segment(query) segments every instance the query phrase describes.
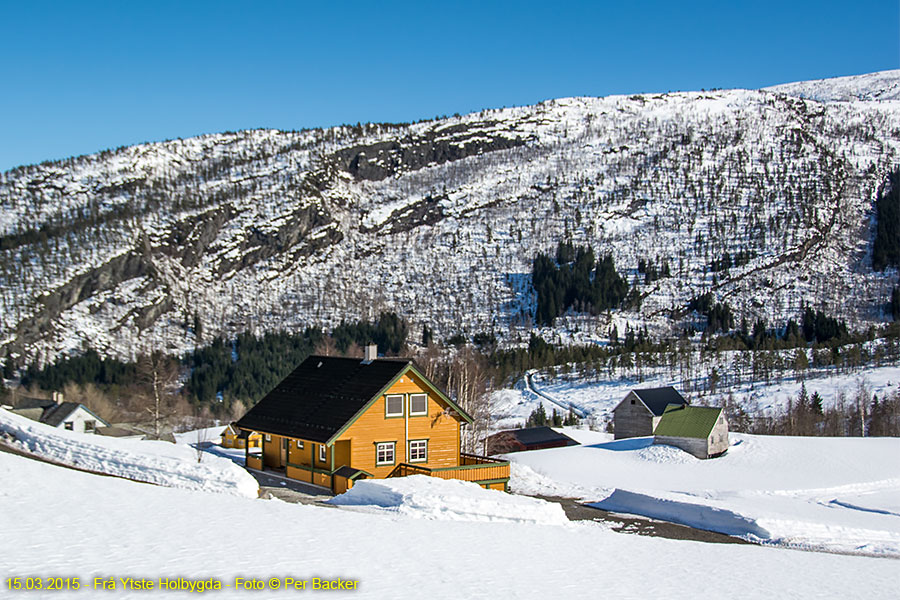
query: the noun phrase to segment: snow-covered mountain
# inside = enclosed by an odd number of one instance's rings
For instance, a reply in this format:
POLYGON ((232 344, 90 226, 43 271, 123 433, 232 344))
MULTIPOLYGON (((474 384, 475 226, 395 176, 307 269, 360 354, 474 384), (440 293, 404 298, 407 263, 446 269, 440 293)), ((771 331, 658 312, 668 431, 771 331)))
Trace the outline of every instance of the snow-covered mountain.
POLYGON ((335 324, 393 309, 410 321, 414 333, 427 323, 439 337, 490 330, 506 341, 527 340, 534 300, 530 285, 531 262, 537 252, 552 250, 562 238, 592 245, 597 254, 612 253, 618 270, 639 286, 640 306, 597 316, 570 315, 544 334, 585 340, 605 338, 612 323, 639 325, 664 333, 684 323, 688 300, 707 290, 729 303, 737 315, 779 322, 798 315, 804 303, 827 309, 855 326, 885 321, 884 306, 897 279, 896 271, 872 272, 870 256, 874 224, 873 201, 888 172, 897 166, 900 147, 900 70, 854 78, 747 90, 557 99, 532 106, 492 110, 412 124, 369 124, 299 132, 254 130, 139 145, 61 161, 17 168, 0 175, 0 354, 18 361, 52 357, 88 346, 125 358, 151 346, 180 352, 219 334, 335 324), (673 276, 646 283, 637 271, 639 259, 667 259, 673 276), (722 272, 711 266, 726 253, 748 256, 750 261, 722 272), (865 101, 839 102, 849 88, 865 101))
POLYGON ((815 100, 821 102, 838 102, 884 100, 900 100, 900 70, 889 70, 874 73, 784 84, 769 87, 764 89, 775 92, 815 100))

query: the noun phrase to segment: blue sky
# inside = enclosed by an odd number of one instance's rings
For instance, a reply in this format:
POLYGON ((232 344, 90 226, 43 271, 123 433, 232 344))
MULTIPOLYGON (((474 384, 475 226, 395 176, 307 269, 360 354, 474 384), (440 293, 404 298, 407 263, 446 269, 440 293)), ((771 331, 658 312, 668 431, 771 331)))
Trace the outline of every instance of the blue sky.
POLYGON ((265 127, 292 129, 371 121, 409 121, 494 107, 529 104, 555 97, 756 86, 900 68, 900 3, 896 0, 741 2, 539 2, 382 2, 345 0, 341 2, 53 2, 0 0, 0 169, 130 144, 228 130, 265 127))

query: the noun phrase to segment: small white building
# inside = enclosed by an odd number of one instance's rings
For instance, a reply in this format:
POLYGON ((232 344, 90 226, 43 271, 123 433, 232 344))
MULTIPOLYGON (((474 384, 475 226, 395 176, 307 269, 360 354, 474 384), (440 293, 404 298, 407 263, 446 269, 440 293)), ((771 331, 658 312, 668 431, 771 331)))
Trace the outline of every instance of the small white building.
POLYGON ((45 410, 39 421, 53 427, 84 433, 96 433, 97 427, 109 427, 109 423, 94 414, 85 406, 76 402, 62 402, 45 410))

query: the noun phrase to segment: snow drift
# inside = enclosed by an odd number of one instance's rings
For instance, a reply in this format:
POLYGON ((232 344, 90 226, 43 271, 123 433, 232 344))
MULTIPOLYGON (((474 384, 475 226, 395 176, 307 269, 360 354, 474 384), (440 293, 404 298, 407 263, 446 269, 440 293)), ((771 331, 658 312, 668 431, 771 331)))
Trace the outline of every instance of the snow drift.
POLYGON ((568 520, 560 505, 533 498, 512 495, 496 490, 487 490, 473 483, 457 480, 446 480, 420 475, 382 480, 364 480, 356 483, 351 490, 330 500, 334 505, 363 507, 378 512, 389 512, 426 519, 464 521, 496 521, 556 525, 569 524, 568 520))
POLYGON ((164 486, 232 494, 254 498, 258 497, 258 484, 250 474, 229 460, 204 453, 202 462, 198 462, 196 451, 189 447, 158 441, 130 440, 115 439, 56 429, 0 409, 0 437, 3 443, 23 453, 58 464, 96 473, 164 486))

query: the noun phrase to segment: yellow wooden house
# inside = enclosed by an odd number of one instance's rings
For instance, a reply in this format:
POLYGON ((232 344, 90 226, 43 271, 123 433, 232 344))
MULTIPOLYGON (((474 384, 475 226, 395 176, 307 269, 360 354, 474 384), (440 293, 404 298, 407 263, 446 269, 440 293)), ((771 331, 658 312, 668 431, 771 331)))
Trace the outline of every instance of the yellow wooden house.
POLYGON ((221 439, 221 445, 227 448, 248 449, 258 449, 262 447, 262 435, 254 432, 246 432, 238 429, 233 422, 227 426, 220 435, 221 439))
POLYGON ((359 479, 423 474, 441 478, 473 481, 487 488, 507 490, 510 463, 460 452, 460 427, 472 423, 472 418, 423 375, 410 359, 376 359, 372 350, 367 348, 367 360, 321 356, 310 356, 234 424, 239 430, 262 436, 262 454, 246 454, 247 467, 254 469, 282 471, 287 477, 329 488, 337 494, 346 491, 359 479))

